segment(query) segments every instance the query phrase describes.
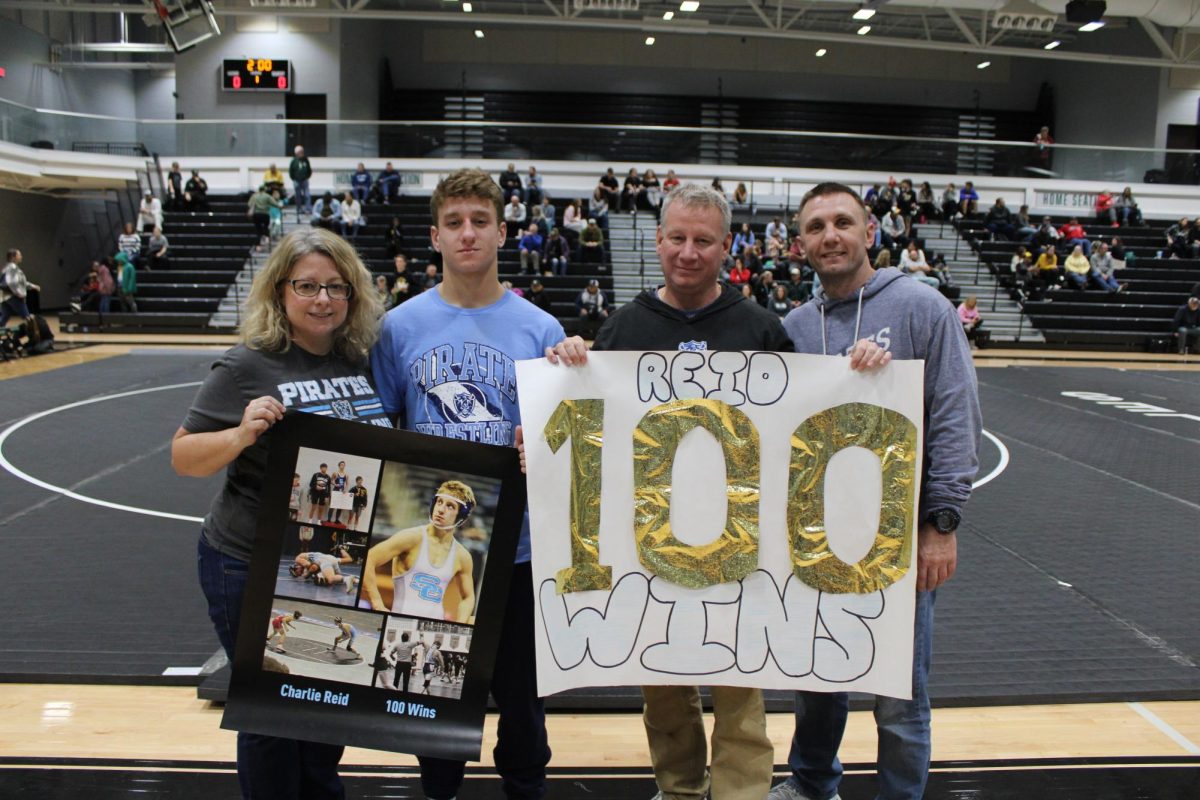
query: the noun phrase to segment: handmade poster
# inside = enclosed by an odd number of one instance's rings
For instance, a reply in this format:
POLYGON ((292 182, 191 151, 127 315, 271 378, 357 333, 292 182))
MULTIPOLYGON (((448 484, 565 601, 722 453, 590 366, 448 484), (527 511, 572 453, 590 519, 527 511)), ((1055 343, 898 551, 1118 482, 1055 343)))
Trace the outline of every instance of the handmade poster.
POLYGON ((916 496, 922 472, 923 362, 897 362, 867 375, 851 371, 845 358, 768 353, 682 351, 591 353, 585 367, 554 366, 542 359, 517 363, 530 492, 539 692, 544 695, 579 687, 633 685, 721 685, 826 691, 856 690, 904 698, 910 697, 915 571, 916 496))
POLYGON ((223 727, 255 733, 461 760, 479 759, 486 704, 525 505, 525 488, 515 450, 363 425, 304 414, 288 415, 274 428, 223 727), (334 476, 340 476, 350 502, 339 515, 333 512, 334 476))

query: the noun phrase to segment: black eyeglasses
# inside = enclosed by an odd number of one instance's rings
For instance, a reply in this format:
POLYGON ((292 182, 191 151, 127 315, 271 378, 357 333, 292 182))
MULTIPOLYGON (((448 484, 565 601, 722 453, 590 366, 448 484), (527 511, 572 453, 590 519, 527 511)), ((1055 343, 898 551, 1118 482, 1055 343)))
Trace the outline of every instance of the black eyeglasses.
POLYGON ((304 279, 293 279, 286 281, 298 296, 306 298, 316 297, 323 288, 326 292, 330 300, 348 300, 353 294, 353 285, 346 283, 340 283, 322 284, 315 281, 304 279))

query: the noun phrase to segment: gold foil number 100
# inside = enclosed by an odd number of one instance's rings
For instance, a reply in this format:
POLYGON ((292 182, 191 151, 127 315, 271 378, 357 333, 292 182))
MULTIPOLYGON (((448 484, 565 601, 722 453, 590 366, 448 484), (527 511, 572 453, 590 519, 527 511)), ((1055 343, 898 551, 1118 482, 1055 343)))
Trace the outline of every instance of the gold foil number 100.
MULTIPOLYGON (((795 576, 813 588, 835 593, 870 593, 894 584, 909 570, 912 552, 911 527, 916 489, 916 426, 900 413, 869 404, 849 403, 822 411, 805 420, 792 434, 787 519, 789 546, 795 576), (824 479, 831 457, 851 445, 869 449, 880 458, 883 482, 883 506, 874 543, 865 557, 854 565, 843 562, 831 550, 824 530, 824 479)), ((634 429, 634 532, 640 562, 647 571, 682 586, 698 588, 745 578, 758 564, 759 436, 752 421, 741 411, 717 399, 688 399, 661 404, 647 411, 634 429), (671 468, 681 439, 697 426, 706 429, 720 442, 727 466, 726 491, 728 510, 723 532, 712 543, 696 546, 684 544, 670 532, 671 468)), ((572 565, 556 573, 557 593, 611 589, 611 567, 600 564, 599 543, 604 400, 586 399, 561 401, 543 430, 553 453, 571 439, 570 532, 572 565)))

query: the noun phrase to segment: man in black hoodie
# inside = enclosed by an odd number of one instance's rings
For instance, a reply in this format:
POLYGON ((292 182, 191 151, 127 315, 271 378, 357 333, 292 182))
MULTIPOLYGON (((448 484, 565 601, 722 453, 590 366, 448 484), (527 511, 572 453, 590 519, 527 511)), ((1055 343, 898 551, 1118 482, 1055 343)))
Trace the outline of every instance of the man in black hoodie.
POLYGON ((1192 295, 1176 312, 1173 323, 1175 334, 1178 338, 1178 352, 1183 355, 1186 351, 1190 340, 1200 340, 1200 299, 1194 289, 1192 295))

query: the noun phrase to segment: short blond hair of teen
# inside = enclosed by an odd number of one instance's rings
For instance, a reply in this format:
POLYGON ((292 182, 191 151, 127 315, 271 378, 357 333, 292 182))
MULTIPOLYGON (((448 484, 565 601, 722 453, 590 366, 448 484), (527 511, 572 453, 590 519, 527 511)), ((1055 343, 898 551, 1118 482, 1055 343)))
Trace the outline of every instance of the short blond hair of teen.
POLYGON ((371 276, 354 249, 346 240, 336 234, 321 228, 304 228, 293 232, 284 237, 272 253, 264 269, 255 276, 246 303, 245 317, 240 330, 241 340, 248 348, 273 352, 285 352, 291 347, 291 333, 282 298, 282 293, 296 263, 305 256, 312 254, 324 255, 332 261, 342 279, 352 287, 346 321, 334 332, 333 353, 354 362, 362 361, 378 337, 380 320, 384 312, 382 304, 372 286, 371 276))
POLYGON ((495 211, 497 224, 503 221, 504 199, 500 188, 489 174, 477 168, 464 168, 452 172, 440 181, 431 196, 430 207, 433 226, 438 226, 440 209, 448 199, 476 199, 491 203, 495 211))

